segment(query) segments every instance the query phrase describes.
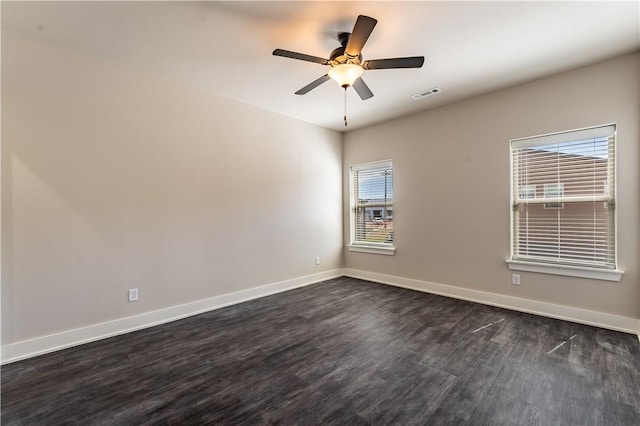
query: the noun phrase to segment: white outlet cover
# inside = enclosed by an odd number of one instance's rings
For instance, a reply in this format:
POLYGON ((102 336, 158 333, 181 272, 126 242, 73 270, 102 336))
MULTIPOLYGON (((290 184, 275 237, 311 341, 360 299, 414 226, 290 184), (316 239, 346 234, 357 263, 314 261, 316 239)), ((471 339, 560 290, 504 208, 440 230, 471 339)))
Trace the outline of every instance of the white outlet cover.
POLYGON ((129 289, 128 292, 128 299, 130 302, 139 300, 138 299, 138 289, 137 288, 133 289, 129 289))

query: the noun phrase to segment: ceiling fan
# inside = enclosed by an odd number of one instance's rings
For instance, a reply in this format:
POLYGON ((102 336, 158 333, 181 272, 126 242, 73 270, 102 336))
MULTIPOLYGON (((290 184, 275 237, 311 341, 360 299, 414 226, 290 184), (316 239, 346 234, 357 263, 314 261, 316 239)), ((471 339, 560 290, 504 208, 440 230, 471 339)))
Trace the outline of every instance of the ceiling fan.
POLYGON ((421 68, 424 62, 424 56, 420 56, 369 60, 363 61, 361 51, 377 23, 376 19, 363 15, 359 15, 351 33, 338 33, 338 40, 341 46, 333 50, 328 59, 281 49, 274 49, 273 55, 306 61, 331 66, 327 73, 295 92, 296 95, 303 95, 330 79, 334 79, 338 84, 346 90, 350 85, 356 92, 362 100, 366 100, 374 96, 362 77, 365 70, 409 68, 421 68))

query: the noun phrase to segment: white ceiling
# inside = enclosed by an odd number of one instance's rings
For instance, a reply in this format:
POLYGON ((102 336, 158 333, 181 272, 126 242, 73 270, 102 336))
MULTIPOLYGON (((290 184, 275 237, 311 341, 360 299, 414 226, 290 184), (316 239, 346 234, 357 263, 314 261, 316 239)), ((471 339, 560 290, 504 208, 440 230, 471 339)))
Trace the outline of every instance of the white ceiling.
POLYGON ((363 51, 364 60, 423 55, 427 59, 422 69, 370 70, 363 77, 376 96, 363 102, 350 88, 348 92, 349 130, 591 63, 640 49, 640 2, 483 2, 368 2, 238 2, 2 2, 2 26, 116 61, 214 93, 335 130, 343 131, 343 91, 332 80, 303 96, 294 95, 295 91, 326 73, 327 66, 272 56, 273 48, 280 48, 326 58, 338 45, 337 32, 351 32, 356 16, 363 13, 379 20, 363 51), (441 88, 441 93, 416 101, 409 96, 434 87, 441 88))

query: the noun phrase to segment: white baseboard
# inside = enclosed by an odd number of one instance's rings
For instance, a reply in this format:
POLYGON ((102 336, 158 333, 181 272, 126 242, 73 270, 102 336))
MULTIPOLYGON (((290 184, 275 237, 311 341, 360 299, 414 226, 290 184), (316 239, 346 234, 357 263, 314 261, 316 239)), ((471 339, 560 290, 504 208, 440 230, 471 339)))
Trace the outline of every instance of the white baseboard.
POLYGON ((0 348, 0 363, 5 364, 47 353, 147 328, 262 297, 342 276, 346 276, 479 303, 564 320, 640 335, 640 319, 621 316, 510 296, 389 275, 347 268, 328 271, 274 283, 223 295, 93 325, 5 345, 0 348))
POLYGON ((343 275, 347 276, 409 289, 465 300, 527 313, 539 315, 628 333, 640 335, 640 323, 639 319, 544 302, 453 286, 360 270, 346 268, 343 275))
POLYGON ((4 364, 79 345, 154 326, 258 298, 342 276, 342 269, 336 269, 328 271, 287 280, 201 300, 102 323, 35 338, 2 346, 0 350, 0 362, 4 364))

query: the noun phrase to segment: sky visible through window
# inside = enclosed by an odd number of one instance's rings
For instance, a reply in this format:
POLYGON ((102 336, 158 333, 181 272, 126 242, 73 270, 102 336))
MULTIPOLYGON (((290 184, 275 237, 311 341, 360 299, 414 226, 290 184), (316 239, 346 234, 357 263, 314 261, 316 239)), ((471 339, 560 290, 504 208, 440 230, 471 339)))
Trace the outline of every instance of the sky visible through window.
POLYGON ((608 159, 608 138, 604 137, 559 143, 554 143, 532 147, 531 149, 549 152, 568 154, 605 159, 608 159))
POLYGON ((358 187, 358 195, 359 199, 376 200, 393 198, 392 171, 389 169, 385 170, 377 170, 374 172, 368 172, 358 177, 359 184, 358 187))

